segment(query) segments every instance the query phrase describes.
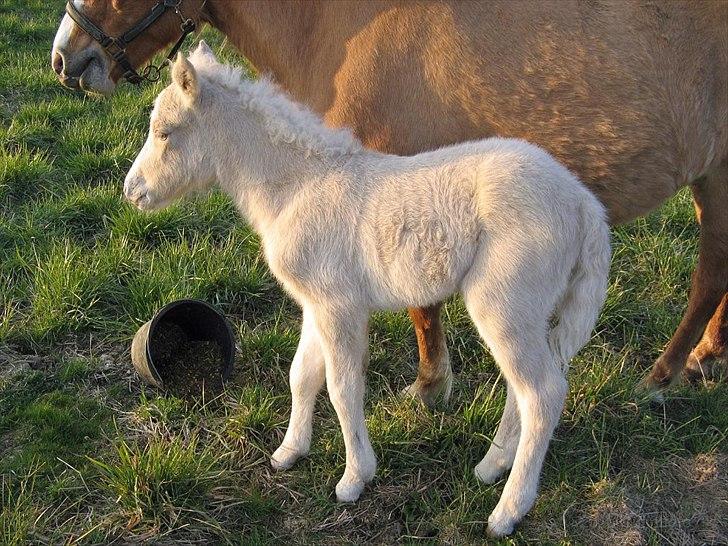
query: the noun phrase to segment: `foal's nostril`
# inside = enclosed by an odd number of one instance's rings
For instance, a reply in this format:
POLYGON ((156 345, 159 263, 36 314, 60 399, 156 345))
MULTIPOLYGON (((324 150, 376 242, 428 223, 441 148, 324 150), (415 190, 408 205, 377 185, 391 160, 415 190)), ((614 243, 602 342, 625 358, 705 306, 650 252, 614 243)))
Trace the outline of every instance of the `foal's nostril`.
POLYGON ((58 76, 62 74, 64 66, 64 61, 62 55, 58 52, 54 52, 52 62, 53 69, 58 76))
POLYGON ((132 176, 125 179, 123 189, 123 193, 126 198, 131 201, 134 201, 140 197, 140 192, 143 181, 137 176, 132 176))
POLYGON ((131 199, 132 189, 131 184, 129 179, 126 179, 124 183, 123 190, 123 194, 127 199, 131 199))

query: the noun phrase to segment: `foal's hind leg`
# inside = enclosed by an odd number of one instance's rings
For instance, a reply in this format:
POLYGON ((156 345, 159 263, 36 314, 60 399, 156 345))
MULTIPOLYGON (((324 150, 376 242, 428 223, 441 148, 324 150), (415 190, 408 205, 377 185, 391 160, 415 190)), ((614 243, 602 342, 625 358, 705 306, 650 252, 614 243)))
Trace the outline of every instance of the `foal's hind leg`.
MULTIPOLYGON (((541 470, 552 435, 561 415, 568 388, 563 373, 551 355, 545 339, 529 338, 527 333, 521 332, 517 339, 500 338, 491 342, 492 351, 504 375, 512 386, 516 398, 521 421, 521 432, 511 471, 498 503, 488 519, 488 532, 494 536, 501 536, 512 533, 514 527, 531 508, 535 502, 541 470)), ((514 335, 506 331, 505 336, 514 335)))
POLYGON ((707 177, 694 185, 692 189, 697 213, 701 227, 698 263, 692 278, 687 310, 664 352, 655 363, 650 375, 646 380, 646 386, 653 388, 665 387, 679 378, 690 352, 699 341, 709 320, 714 314, 725 293, 728 282, 728 198, 728 160, 724 160, 722 164, 709 173, 707 177))
POLYGON ((324 366, 324 357, 311 313, 304 309, 300 341, 290 369, 290 385, 292 397, 291 415, 288 428, 281 446, 272 454, 271 463, 275 469, 288 469, 301 457, 307 455, 310 447, 312 427, 312 419, 316 398, 324 382, 325 377, 324 366))
POLYGON ((513 298, 509 300, 507 295, 500 298, 500 309, 493 299, 474 298, 466 293, 466 303, 479 332, 489 346, 494 357, 516 398, 521 425, 521 431, 512 469, 499 501, 489 518, 488 532, 494 536, 501 536, 511 533, 514 527, 532 506, 535 501, 540 473, 551 437, 560 417, 567 392, 567 384, 563 373, 553 357, 546 341, 547 318, 536 311, 529 317, 511 317, 520 309, 529 307, 513 298), (492 304, 486 309, 484 303, 487 299, 492 304), (531 324, 523 324, 528 319, 531 324))
POLYGON ((520 435, 520 419, 515 394, 512 388, 508 383, 506 401, 502 417, 495 436, 491 445, 485 456, 475 468, 475 474, 482 481, 487 484, 493 483, 512 467, 520 435))
POLYGON ((414 325, 418 343, 420 361, 416 381, 405 389, 406 393, 420 399, 428 406, 433 407, 440 397, 443 402, 447 402, 451 394, 453 378, 446 342, 440 320, 441 303, 425 308, 408 308, 409 313, 414 325))

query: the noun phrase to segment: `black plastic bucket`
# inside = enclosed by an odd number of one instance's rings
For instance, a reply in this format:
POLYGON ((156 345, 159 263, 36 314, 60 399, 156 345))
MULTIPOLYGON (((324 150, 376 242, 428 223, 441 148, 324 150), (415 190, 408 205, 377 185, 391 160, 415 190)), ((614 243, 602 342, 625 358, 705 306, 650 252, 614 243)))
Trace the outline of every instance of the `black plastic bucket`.
POLYGON ((186 299, 171 302, 158 311, 152 320, 144 324, 136 334, 132 343, 131 356, 133 365, 142 378, 149 383, 158 387, 165 387, 164 375, 158 367, 160 355, 155 354, 155 341, 164 329, 172 325, 182 331, 188 340, 211 342, 215 343, 219 349, 220 361, 215 363, 223 380, 229 379, 232 373, 235 359, 235 337, 230 323, 222 313, 208 303, 198 300, 186 299))

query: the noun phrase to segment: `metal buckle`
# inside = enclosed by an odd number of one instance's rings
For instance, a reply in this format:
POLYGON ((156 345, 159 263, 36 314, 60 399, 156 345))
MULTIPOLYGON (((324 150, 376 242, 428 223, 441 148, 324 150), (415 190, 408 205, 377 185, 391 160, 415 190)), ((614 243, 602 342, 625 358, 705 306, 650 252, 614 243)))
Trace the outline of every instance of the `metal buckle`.
POLYGON ((123 47, 118 43, 116 39, 112 39, 110 43, 104 47, 106 50, 113 59, 117 61, 125 56, 126 56, 126 52, 125 47, 123 47))
POLYGON ((183 33, 188 34, 194 31, 196 27, 196 26, 195 22, 191 19, 188 18, 181 23, 180 28, 183 33))
POLYGON ((161 70, 164 65, 160 66, 156 66, 152 64, 149 64, 143 69, 139 75, 142 79, 153 83, 158 81, 161 77, 161 70))

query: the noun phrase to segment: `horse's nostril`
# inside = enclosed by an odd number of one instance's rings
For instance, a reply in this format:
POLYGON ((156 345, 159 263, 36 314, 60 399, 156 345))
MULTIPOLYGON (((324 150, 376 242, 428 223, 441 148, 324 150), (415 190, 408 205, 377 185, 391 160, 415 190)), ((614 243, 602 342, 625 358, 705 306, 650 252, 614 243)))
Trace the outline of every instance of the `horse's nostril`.
POLYGON ((53 69, 57 75, 61 75, 63 71, 64 65, 64 61, 62 55, 58 52, 54 52, 52 62, 53 69))
POLYGON ((127 199, 132 200, 139 197, 139 192, 141 183, 141 179, 138 176, 126 177, 123 188, 124 195, 127 199))
POLYGON ((96 54, 94 52, 86 61, 86 62, 81 65, 79 75, 83 74, 90 65, 94 62, 98 62, 98 58, 96 54))
POLYGON ((60 51, 54 51, 52 58, 52 65, 55 72, 62 79, 70 78, 75 79, 79 79, 89 67, 92 62, 101 62, 96 52, 87 50, 71 54, 60 51))

